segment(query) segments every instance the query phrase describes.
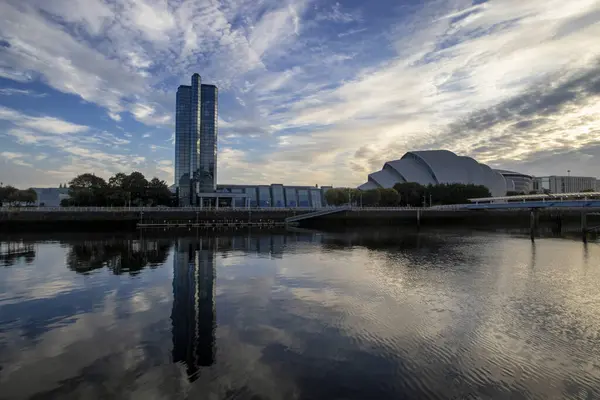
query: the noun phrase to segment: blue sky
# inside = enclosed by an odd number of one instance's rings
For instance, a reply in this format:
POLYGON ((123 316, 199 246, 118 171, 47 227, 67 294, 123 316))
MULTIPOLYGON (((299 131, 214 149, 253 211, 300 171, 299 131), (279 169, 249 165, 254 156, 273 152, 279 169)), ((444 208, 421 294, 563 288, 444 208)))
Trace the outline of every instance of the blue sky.
POLYGON ((174 102, 177 85, 188 83, 193 72, 200 73, 204 82, 220 87, 219 156, 219 183, 262 183, 358 185, 387 160, 399 158, 408 150, 445 148, 495 166, 539 175, 566 174, 600 176, 600 2, 593 0, 406 0, 337 0, 3 0, 0 9, 0 181, 19 186, 56 186, 85 171, 105 176, 134 170, 173 181, 174 102))

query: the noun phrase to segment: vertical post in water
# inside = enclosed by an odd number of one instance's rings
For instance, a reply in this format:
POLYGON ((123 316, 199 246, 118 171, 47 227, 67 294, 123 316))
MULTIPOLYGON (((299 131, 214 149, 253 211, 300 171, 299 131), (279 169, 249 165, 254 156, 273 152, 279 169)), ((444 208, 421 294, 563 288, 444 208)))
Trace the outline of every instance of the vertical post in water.
POLYGON ((420 209, 417 209, 417 227, 420 228, 421 224, 421 220, 420 209))
POLYGON ((587 222, 587 214, 585 210, 582 210, 581 215, 581 225, 582 235, 584 242, 587 241, 587 229, 588 231, 587 222))
POLYGON ((531 209, 530 214, 530 236, 532 241, 535 240, 536 217, 536 213, 537 214, 535 209, 531 209))

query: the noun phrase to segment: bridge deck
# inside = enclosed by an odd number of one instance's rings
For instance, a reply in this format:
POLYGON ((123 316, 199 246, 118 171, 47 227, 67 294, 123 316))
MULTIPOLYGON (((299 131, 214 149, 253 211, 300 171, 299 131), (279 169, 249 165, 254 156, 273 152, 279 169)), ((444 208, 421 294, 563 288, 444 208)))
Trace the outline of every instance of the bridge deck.
POLYGON ((600 200, 577 200, 563 201, 558 200, 554 201, 527 201, 519 202, 497 203, 469 204, 463 206, 466 210, 489 209, 508 209, 531 208, 600 208, 600 200))
POLYGON ((350 206, 341 206, 343 207, 328 208, 313 212, 286 218, 284 222, 289 223, 298 222, 304 220, 317 217, 351 210, 353 208, 350 206))

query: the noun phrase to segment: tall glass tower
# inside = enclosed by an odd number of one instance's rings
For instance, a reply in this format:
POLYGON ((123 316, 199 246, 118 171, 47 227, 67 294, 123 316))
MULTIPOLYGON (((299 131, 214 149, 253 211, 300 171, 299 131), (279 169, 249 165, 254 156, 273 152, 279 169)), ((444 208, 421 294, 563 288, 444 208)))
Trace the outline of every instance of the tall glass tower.
POLYGON ((192 77, 192 86, 183 85, 179 86, 176 99, 175 166, 175 183, 178 189, 179 206, 196 205, 196 190, 201 193, 213 193, 216 189, 216 180, 218 121, 218 88, 213 85, 203 85, 199 74, 195 73, 192 77))

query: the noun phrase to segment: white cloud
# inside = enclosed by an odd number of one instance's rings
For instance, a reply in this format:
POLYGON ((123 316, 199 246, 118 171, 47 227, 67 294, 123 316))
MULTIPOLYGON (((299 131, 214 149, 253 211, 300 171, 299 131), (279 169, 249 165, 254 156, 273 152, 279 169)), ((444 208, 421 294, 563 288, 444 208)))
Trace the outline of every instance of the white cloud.
POLYGON ((13 88, 0 88, 0 96, 7 96, 20 95, 39 98, 48 96, 44 93, 38 93, 34 91, 30 90, 19 89, 13 88))
POLYGON ((28 167, 32 167, 34 166, 30 163, 24 160, 28 158, 29 157, 27 154, 15 152, 1 152, 0 157, 2 157, 8 160, 13 164, 15 165, 28 167))
POLYGON ((148 125, 165 124, 171 121, 171 116, 167 114, 163 114, 159 115, 156 107, 146 104, 135 104, 132 108, 131 112, 138 120, 143 122, 148 125))
POLYGON ((341 23, 347 23, 354 22, 362 20, 361 12, 355 11, 343 11, 342 6, 339 2, 336 2, 331 8, 325 11, 322 11, 317 14, 316 19, 318 21, 331 21, 341 23))
POLYGON ((116 113, 108 112, 108 116, 113 120, 117 122, 120 122, 122 118, 121 117, 118 113, 116 113))
POLYGON ((74 124, 63 120, 48 116, 40 117, 35 117, 28 115, 22 114, 15 110, 0 106, 0 120, 4 120, 9 121, 22 127, 36 130, 40 132, 55 134, 59 134, 80 133, 88 130, 89 126, 74 124))
POLYGON ((7 159, 12 160, 25 157, 26 155, 22 153, 8 152, 1 152, 0 155, 1 156, 7 159))
POLYGON ((62 19, 66 22, 75 23, 84 28, 92 35, 98 35, 115 16, 109 6, 103 0, 54 0, 50 1, 44 0, 32 0, 32 2, 45 11, 62 19))
MULTIPOLYGON (((188 82, 190 73, 200 71, 204 82, 219 84, 221 97, 220 124, 223 149, 220 155, 219 180, 277 181, 303 183, 308 181, 355 185, 364 181, 366 172, 386 158, 399 158, 405 150, 441 146, 494 163, 526 161, 539 151, 563 153, 593 147, 597 134, 598 110, 592 97, 554 114, 545 127, 514 132, 510 141, 505 138, 506 126, 457 136, 448 132, 453 123, 469 119, 473 111, 491 109, 553 79, 568 79, 592 67, 600 55, 596 42, 600 32, 598 3, 591 0, 506 0, 473 6, 470 0, 437 0, 398 11, 391 5, 385 18, 372 21, 370 16, 336 3, 328 9, 311 0, 228 0, 204 2, 153 0, 6 1, 0 4, 5 23, 0 26, 0 52, 0 76, 21 81, 39 79, 60 91, 76 95, 105 109, 109 117, 119 122, 127 111, 138 121, 158 129, 152 135, 162 142, 173 125, 175 84, 188 82), (508 143, 510 150, 501 151, 492 142, 508 143), (261 175, 246 174, 260 164, 261 175), (397 21, 395 26, 385 26, 387 20, 397 21)), ((102 155, 127 151, 123 138, 97 135, 65 135, 84 131, 81 126, 48 117, 33 117, 4 132, 13 140, 27 144, 60 146, 53 134, 68 136, 72 148, 102 148, 102 155)), ((0 109, 0 117, 13 122, 15 118, 9 109, 0 109)), ((79 163, 92 158, 89 153, 79 153, 79 163)))

